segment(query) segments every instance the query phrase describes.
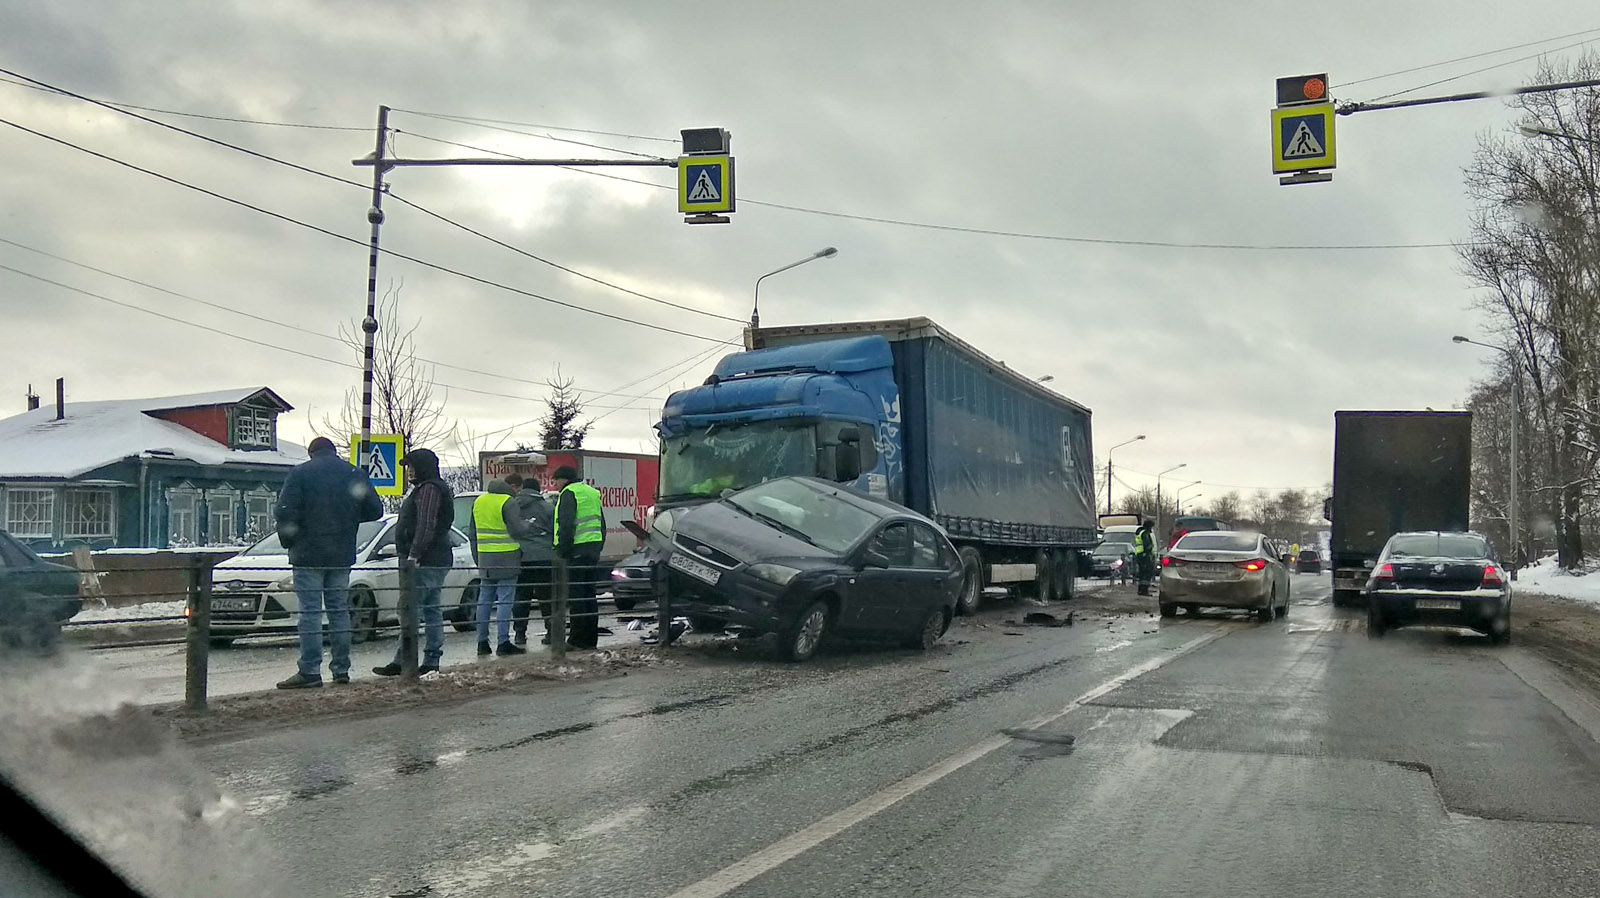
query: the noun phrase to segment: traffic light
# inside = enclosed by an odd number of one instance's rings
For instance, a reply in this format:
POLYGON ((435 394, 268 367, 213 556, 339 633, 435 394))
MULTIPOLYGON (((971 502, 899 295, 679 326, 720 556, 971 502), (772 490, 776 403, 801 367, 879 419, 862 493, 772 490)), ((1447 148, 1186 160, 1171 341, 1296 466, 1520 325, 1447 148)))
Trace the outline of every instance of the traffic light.
POLYGON ((1279 107, 1327 102, 1327 73, 1278 78, 1276 82, 1277 103, 1279 107))

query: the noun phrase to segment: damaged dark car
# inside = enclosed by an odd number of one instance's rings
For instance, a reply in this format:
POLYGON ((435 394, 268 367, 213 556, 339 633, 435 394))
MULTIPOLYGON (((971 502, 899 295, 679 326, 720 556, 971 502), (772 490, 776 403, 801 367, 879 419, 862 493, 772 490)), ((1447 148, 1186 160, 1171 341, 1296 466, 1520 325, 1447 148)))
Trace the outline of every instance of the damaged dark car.
POLYGON ((910 648, 928 649, 943 635, 951 622, 962 580, 962 568, 956 551, 938 525, 909 509, 816 478, 784 477, 756 485, 679 515, 674 521, 668 575, 673 609, 748 630, 778 634, 780 653, 790 661, 803 661, 813 656, 825 637, 834 634, 893 639, 910 648))

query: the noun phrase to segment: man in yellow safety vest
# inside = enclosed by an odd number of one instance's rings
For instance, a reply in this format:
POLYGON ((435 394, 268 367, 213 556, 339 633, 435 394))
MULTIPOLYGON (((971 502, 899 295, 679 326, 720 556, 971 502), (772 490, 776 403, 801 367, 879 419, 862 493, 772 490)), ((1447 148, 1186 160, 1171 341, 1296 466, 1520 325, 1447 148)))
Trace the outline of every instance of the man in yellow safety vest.
POLYGON ((598 606, 595 600, 596 587, 602 580, 609 581, 608 572, 599 564, 606 534, 602 500, 598 490, 581 480, 573 466, 561 466, 553 478, 560 492, 556 504, 553 544, 557 556, 566 562, 570 589, 568 645, 573 649, 593 649, 598 641, 598 606))
POLYGON ((497 479, 489 483, 485 492, 474 501, 468 535, 480 575, 477 610, 478 654, 483 657, 494 653, 490 641, 490 619, 498 615, 498 652, 502 657, 523 654, 527 650, 511 641, 511 628, 518 577, 521 565, 520 547, 517 539, 527 534, 526 524, 518 514, 506 512, 515 490, 504 481, 497 479))

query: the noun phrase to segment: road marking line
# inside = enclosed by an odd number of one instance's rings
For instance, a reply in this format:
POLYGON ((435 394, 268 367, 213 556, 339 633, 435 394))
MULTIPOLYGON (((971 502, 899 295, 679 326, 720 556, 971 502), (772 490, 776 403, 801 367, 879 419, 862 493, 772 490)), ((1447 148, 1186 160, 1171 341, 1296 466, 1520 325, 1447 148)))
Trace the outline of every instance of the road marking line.
MULTIPOLYGON (((965 750, 940 761, 794 833, 672 894, 667 898, 717 898, 815 847, 1013 741, 1009 736, 994 736, 978 742, 965 750)), ((1052 722, 1085 705, 1231 632, 1228 628, 1216 627, 1209 632, 1185 643, 1168 653, 1146 661, 1080 695, 1061 708, 1020 724, 1018 728, 1035 729, 1052 722)))

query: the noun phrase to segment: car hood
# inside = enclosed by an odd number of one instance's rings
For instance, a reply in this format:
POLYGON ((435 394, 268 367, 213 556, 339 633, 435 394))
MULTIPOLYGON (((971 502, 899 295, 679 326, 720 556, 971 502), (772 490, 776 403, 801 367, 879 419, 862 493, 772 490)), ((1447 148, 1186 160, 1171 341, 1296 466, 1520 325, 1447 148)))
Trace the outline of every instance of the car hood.
POLYGON ((674 523, 674 542, 681 549, 687 539, 705 544, 741 563, 781 560, 820 561, 835 562, 840 554, 813 545, 799 538, 785 533, 741 512, 725 502, 715 502, 704 505, 682 514, 674 523))
POLYGON ((275 555, 235 556, 218 563, 213 570, 213 580, 249 578, 253 575, 263 576, 275 573, 286 573, 292 570, 288 556, 284 553, 275 555))

